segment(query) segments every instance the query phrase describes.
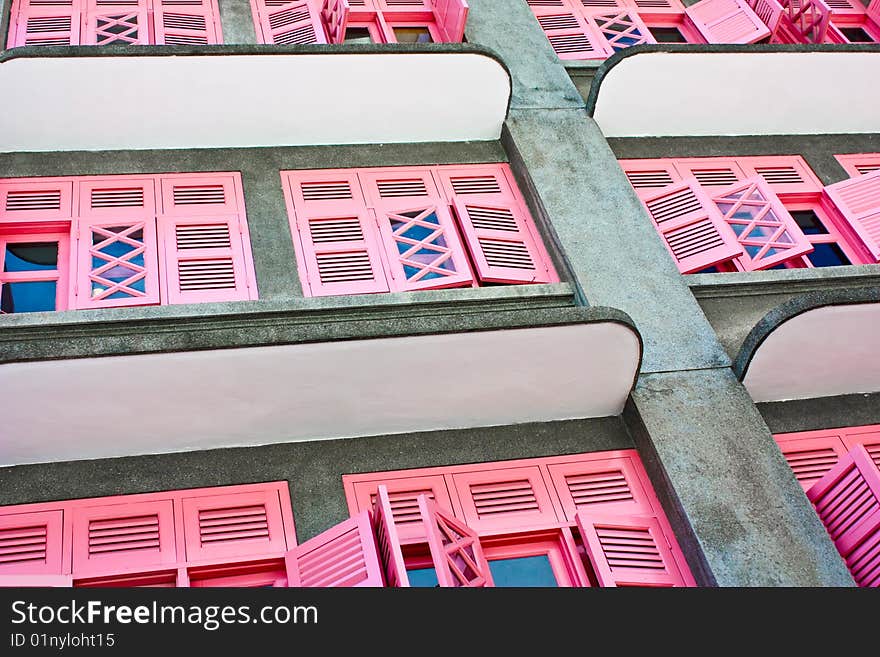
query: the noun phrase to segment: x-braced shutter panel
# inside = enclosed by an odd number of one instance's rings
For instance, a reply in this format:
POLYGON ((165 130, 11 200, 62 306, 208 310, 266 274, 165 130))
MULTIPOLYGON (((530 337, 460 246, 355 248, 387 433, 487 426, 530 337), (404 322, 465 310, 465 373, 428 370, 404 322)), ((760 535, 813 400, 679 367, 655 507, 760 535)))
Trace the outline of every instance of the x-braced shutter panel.
POLYGON ((622 11, 624 12, 600 13, 591 14, 589 18, 593 21, 597 29, 613 52, 637 45, 644 44, 654 44, 656 41, 645 24, 635 11, 622 11))
POLYGON ((789 438, 777 436, 776 440, 782 453, 802 488, 806 491, 836 465, 842 457, 846 454, 847 450, 840 438, 836 434, 812 438, 789 438))
POLYGON ((827 186, 825 192, 855 233, 863 242, 875 259, 880 260, 880 170, 827 186))
POLYGON ((344 42, 348 22, 350 14, 350 5, 348 0, 324 0, 321 12, 321 16, 328 38, 330 44, 340 44, 344 42))
POLYGON ((745 0, 702 0, 686 8, 685 12, 708 43, 725 44, 745 44, 754 43, 770 36, 770 30, 751 8, 745 0))
POLYGON ((788 31, 792 32, 796 42, 805 43, 823 43, 829 28, 831 15, 831 9, 824 0, 781 0, 784 11, 780 24, 785 26, 788 31))
POLYGON ((156 40, 156 44, 179 45, 205 45, 222 43, 218 6, 216 0, 154 0, 153 7, 156 40))
POLYGON ((670 544, 661 524, 656 518, 648 516, 617 514, 611 515, 595 514, 582 509, 577 515, 577 524, 595 574, 601 587, 640 586, 658 587, 695 586, 690 573, 678 565, 684 563, 684 559, 673 539, 670 544))
POLYGON ((611 48, 605 44, 595 29, 578 10, 565 5, 545 4, 544 0, 532 0, 529 4, 555 52, 561 60, 603 59, 613 54, 611 48))
MULTIPOLYGON (((386 585, 390 587, 408 587, 409 583, 393 510, 387 487, 379 484, 372 513, 374 523, 379 555, 383 565, 386 585)), ((418 516, 421 525, 421 518, 416 498, 415 503, 415 512, 418 516)))
POLYGON ((656 228, 682 273, 691 273, 731 259, 742 254, 743 250, 736 237, 715 206, 695 179, 687 179, 683 182, 666 187, 663 191, 646 197, 644 202, 656 228))
POLYGON ((83 44, 94 45, 146 45, 151 43, 148 0, 87 0, 85 18, 85 32, 83 44))
POLYGON ((351 172, 282 172, 287 209, 297 257, 300 277, 306 296, 320 296, 388 292, 390 288, 381 251, 381 240, 375 220, 368 212, 357 175, 351 172))
POLYGON ((474 588, 494 586, 488 562, 484 555, 479 538, 472 529, 448 512, 439 507, 424 496, 419 496, 418 501, 424 524, 428 532, 428 543, 439 587, 469 587, 474 588))
POLYGON ((814 505, 819 516, 857 583, 863 587, 880 587, 880 473, 863 446, 855 446, 837 465, 807 491, 807 495, 814 505))
POLYGON ((30 513, 16 513, 0 516, 0 578, 5 576, 46 575, 59 575, 63 573, 63 562, 62 555, 63 545, 62 532, 63 512, 59 510, 30 513))
POLYGON ((763 178, 753 177, 732 186, 713 192, 712 201, 736 236, 743 249, 740 262, 746 271, 766 269, 791 258, 811 252, 814 248, 775 194, 763 178))
POLYGON ((80 41, 83 5, 83 0, 20 0, 12 4, 9 36, 7 42, 7 48, 22 46, 56 46, 79 45, 80 41))
POLYGON ((466 0, 428 0, 434 13, 435 21, 440 32, 442 42, 449 43, 461 43, 464 37, 464 31, 469 8, 466 0))
POLYGON ((276 0, 254 0, 259 19, 260 34, 262 38, 261 43, 281 45, 327 43, 327 39, 323 28, 318 10, 310 1, 306 0, 295 2, 280 2, 276 0))
POLYGON ((45 179, 24 182, 13 179, 0 181, 0 223, 9 221, 58 220, 71 219, 73 210, 73 183, 68 180, 45 179))
POLYGON ((383 587, 382 569, 371 524, 369 511, 365 510, 357 515, 337 525, 288 552, 286 558, 289 586, 302 587, 383 587))
POLYGON ((76 578, 87 575, 125 573, 177 562, 172 500, 168 499, 149 502, 123 503, 75 507, 73 511, 72 533, 73 543, 73 573, 76 578))
POLYGON ((290 547, 286 542, 281 504, 277 489, 271 487, 261 491, 207 495, 183 498, 182 503, 187 561, 199 561, 229 557, 274 555, 281 553, 290 547))

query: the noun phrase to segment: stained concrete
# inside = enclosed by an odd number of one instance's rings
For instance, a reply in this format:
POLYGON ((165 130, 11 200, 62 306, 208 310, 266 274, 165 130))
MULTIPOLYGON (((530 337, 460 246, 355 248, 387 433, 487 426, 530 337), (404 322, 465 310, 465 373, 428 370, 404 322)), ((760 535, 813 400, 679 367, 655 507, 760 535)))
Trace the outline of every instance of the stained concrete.
POLYGON ((756 406, 773 434, 865 425, 880 424, 880 392, 809 399, 762 403, 756 406))
POLYGON ((254 44, 258 43, 251 3, 246 0, 218 0, 223 39, 223 44, 254 44))

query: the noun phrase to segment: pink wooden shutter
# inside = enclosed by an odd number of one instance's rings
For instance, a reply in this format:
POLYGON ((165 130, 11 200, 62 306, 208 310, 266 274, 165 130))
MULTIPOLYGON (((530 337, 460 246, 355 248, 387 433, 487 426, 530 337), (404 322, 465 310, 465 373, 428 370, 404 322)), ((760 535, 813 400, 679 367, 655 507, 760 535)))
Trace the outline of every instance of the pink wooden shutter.
POLYGON ((406 291, 466 286, 473 284, 473 275, 447 204, 437 189, 429 169, 400 167, 388 169, 363 169, 359 175, 367 198, 374 211, 385 248, 386 259, 393 289, 397 291, 406 291))
POLYGON ((807 496, 813 503, 819 516, 859 586, 866 587, 880 587, 880 473, 863 446, 856 446, 837 465, 807 491, 807 496))
POLYGON ((864 447, 879 470, 880 470, 880 425, 871 425, 862 427, 850 428, 843 431, 843 441, 849 450, 856 445, 860 445, 864 447))
POLYGON ((747 177, 745 173, 739 164, 737 159, 719 158, 685 158, 672 160, 676 170, 682 179, 694 177, 703 189, 712 192, 707 188, 729 186, 747 177))
POLYGON ((12 179, 0 180, 0 223, 12 221, 17 222, 40 220, 70 220, 73 215, 73 182, 69 179, 61 179, 46 178, 42 179, 12 179))
POLYGON ((605 12, 590 14, 588 16, 613 52, 637 45, 646 44, 652 44, 657 43, 649 29, 635 11, 605 13, 605 12))
POLYGON ((303 0, 291 2, 283 2, 279 0, 252 0, 252 6, 259 19, 258 34, 261 38, 260 43, 282 45, 327 43, 327 38, 321 22, 319 13, 309 0, 303 0))
POLYGON ((817 195, 821 194, 823 187, 821 182, 812 171, 804 159, 799 156, 750 156, 737 158, 738 163, 744 172, 746 177, 760 177, 779 198, 789 201, 814 201, 817 195))
POLYGON ((293 549, 287 555, 288 586, 297 587, 383 587, 382 569, 370 520, 369 511, 365 511, 339 524, 293 549))
POLYGON ((168 303, 190 303, 257 299, 257 291, 239 175, 220 174, 195 176, 184 174, 161 177, 162 206, 158 221, 160 253, 168 303))
POLYGON ((374 218, 369 215, 357 175, 350 171, 282 172, 287 209, 298 262, 301 283, 306 296, 319 296, 386 292, 390 289, 382 257, 380 239, 374 218))
POLYGON ((684 563, 684 558, 674 541, 671 545, 660 523, 655 517, 618 514, 612 515, 596 514, 583 510, 577 513, 577 523, 591 563, 600 586, 607 587, 630 586, 696 586, 689 572, 680 568, 678 563, 684 563))
POLYGON ((765 269, 791 258, 811 252, 814 248, 778 198, 762 178, 754 177, 712 193, 712 200, 744 249, 739 261, 746 271, 765 269))
POLYGON ((76 578, 90 575, 127 573, 158 566, 175 564, 177 560, 173 505, 171 499, 139 502, 126 502, 123 496, 114 504, 105 499, 103 503, 93 500, 73 508, 72 534, 73 544, 73 573, 76 578))
POLYGON ((348 0, 324 0, 321 12, 321 17, 328 36, 329 43, 334 44, 340 44, 344 42, 348 22, 350 13, 350 6, 348 0))
POLYGON ((464 37, 464 31, 469 8, 466 0, 429 0, 442 41, 446 43, 461 43, 464 37))
POLYGON ((158 304, 160 300, 159 287, 159 273, 153 180, 149 179, 120 176, 109 178, 82 178, 79 187, 80 204, 76 250, 76 278, 73 307, 80 309, 158 304))
POLYGON ((146 45, 152 43, 149 18, 150 9, 148 0, 86 0, 84 45, 146 45))
POLYGON ((463 167, 440 167, 439 176, 446 195, 451 199, 480 281, 510 283, 546 283, 559 281, 548 252, 523 199, 516 188, 508 164, 463 167))
POLYGON ((0 574, 0 588, 41 587, 72 587, 72 579, 70 575, 4 575, 0 574))
POLYGON ((749 0, 749 6, 753 9, 755 13, 767 27, 770 31, 771 35, 775 33, 778 26, 784 10, 781 4, 775 0, 749 0))
POLYGON ((718 43, 743 44, 754 43, 770 36, 771 32, 744 0, 702 0, 686 8, 685 12, 702 36, 710 43, 718 43))
POLYGON ((281 503, 278 490, 270 486, 263 489, 244 492, 212 494, 207 493, 181 499, 182 503, 186 557, 188 561, 199 561, 247 556, 269 556, 281 553, 291 547, 286 541, 281 503))
POLYGON ((825 435, 820 435, 824 432, 808 432, 805 436, 794 434, 786 434, 774 436, 778 445, 801 487, 806 491, 838 463, 839 459, 846 454, 847 449, 839 436, 833 433, 825 435))
POLYGON ((384 567, 385 581, 388 587, 408 587, 409 583, 393 510, 387 487, 381 484, 377 491, 375 504, 373 508, 373 516, 379 553, 384 567))
POLYGON ((618 162, 640 199, 644 200, 655 195, 657 190, 681 181, 682 177, 675 168, 672 160, 661 159, 641 160, 631 160, 623 159, 618 162))
POLYGON ((880 260, 880 170, 830 185, 825 188, 825 193, 838 209, 844 219, 869 250, 873 257, 880 260))
POLYGON ((0 515, 0 577, 8 576, 59 575, 63 573, 63 547, 62 532, 63 512, 59 510, 28 513, 12 513, 0 515))
MULTIPOLYGON (((845 170, 850 177, 854 177, 880 170, 880 153, 856 154, 835 155, 835 158, 845 170)), ((880 0, 878 0, 878 7, 880 7, 880 0)))
POLYGON ((155 43, 171 45, 202 45, 222 43, 218 4, 216 0, 153 0, 153 13, 155 29, 155 43))
POLYGON ((682 273, 691 273, 731 259, 741 255, 743 251, 734 234, 712 202, 695 179, 690 178, 644 198, 644 202, 655 226, 682 273))
POLYGON ((22 46, 56 46, 79 45, 84 0, 17 0, 12 6, 7 48, 22 46))
POLYGON ((781 22, 786 28, 792 31, 796 42, 807 43, 823 43, 830 24, 831 8, 824 0, 780 0, 784 10, 783 18, 781 22))
POLYGON ((867 6, 867 16, 880 25, 880 0, 874 0, 867 6))
POLYGON ((493 583, 488 562, 483 553, 479 538, 475 532, 462 522, 423 496, 419 496, 418 501, 424 524, 428 531, 428 543, 438 582, 440 587, 492 587, 493 583))
POLYGON ((529 4, 541 27, 560 59, 567 60, 590 59, 603 59, 613 54, 613 50, 607 45, 591 23, 586 20, 578 8, 561 0, 557 3, 550 0, 529 0, 529 4))

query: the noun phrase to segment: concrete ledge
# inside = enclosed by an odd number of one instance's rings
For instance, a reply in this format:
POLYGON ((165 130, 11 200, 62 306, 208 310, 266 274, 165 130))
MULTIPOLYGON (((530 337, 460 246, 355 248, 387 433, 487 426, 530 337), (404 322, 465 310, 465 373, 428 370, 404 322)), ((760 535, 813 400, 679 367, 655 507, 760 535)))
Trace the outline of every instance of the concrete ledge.
POLYGON ((858 287, 880 285, 880 263, 869 265, 852 265, 807 269, 764 270, 766 271, 693 274, 684 277, 693 294, 697 299, 820 292, 830 292, 858 287))
POLYGON ((850 395, 763 403, 757 405, 759 411, 770 429, 774 433, 784 433, 880 424, 880 393, 863 393, 850 395))

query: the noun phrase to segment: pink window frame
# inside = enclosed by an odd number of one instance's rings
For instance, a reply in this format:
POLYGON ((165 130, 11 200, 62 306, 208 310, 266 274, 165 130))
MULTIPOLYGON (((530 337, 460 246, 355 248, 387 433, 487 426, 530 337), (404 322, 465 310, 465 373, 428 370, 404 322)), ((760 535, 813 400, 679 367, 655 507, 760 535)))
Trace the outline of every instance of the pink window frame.
MULTIPOLYGON (((784 455, 791 453, 795 455, 806 450, 813 451, 819 449, 832 450, 837 456, 836 460, 827 462, 825 471, 830 470, 844 454, 859 444, 864 447, 880 471, 880 424, 874 425, 866 425, 774 434, 774 438, 784 455)), ((815 479, 809 482, 807 486, 801 485, 806 490, 815 483, 815 479)))
POLYGON ((69 307, 70 299, 70 236, 69 231, 59 232, 49 229, 41 230, 35 227, 29 231, 25 229, 21 232, 5 229, 0 223, 0 292, 2 292, 2 285, 6 283, 37 281, 56 281, 56 303, 55 311, 65 310, 69 307), (7 243, 35 243, 56 242, 58 246, 58 253, 56 269, 50 270, 19 272, 5 272, 3 268, 7 243))
POLYGON ((834 156, 850 177, 858 176, 868 172, 880 169, 880 153, 861 153, 857 154, 839 154, 834 156), (868 167, 869 171, 863 169, 868 167))

